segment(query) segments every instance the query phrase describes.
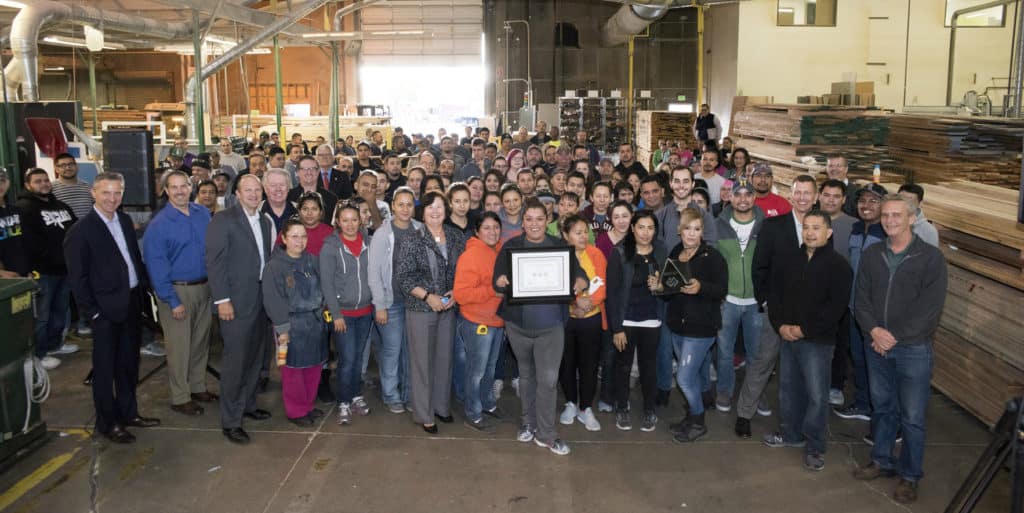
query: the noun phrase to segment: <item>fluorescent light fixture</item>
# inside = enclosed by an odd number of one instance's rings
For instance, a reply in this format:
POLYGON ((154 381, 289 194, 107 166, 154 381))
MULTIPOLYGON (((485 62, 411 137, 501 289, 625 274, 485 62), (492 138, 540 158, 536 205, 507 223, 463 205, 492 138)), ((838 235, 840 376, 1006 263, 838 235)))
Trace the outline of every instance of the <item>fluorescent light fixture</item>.
POLYGON ((271 50, 267 48, 255 48, 247 52, 247 55, 266 55, 271 53, 271 50))
POLYGON ((66 69, 62 66, 59 66, 55 67, 44 67, 44 71, 49 72, 56 72, 63 71, 66 69))
POLYGON ((325 38, 336 38, 353 37, 357 34, 354 32, 323 32, 319 33, 310 33, 302 34, 302 38, 306 39, 325 38))
POLYGON ((21 9, 25 7, 24 3, 12 0, 0 0, 0 7, 5 7, 17 9, 21 9))
MULTIPOLYGON (((47 36, 42 39, 44 42, 55 45, 74 47, 87 47, 86 43, 84 40, 76 38, 71 38, 60 36, 47 36)), ((103 47, 105 49, 112 49, 123 50, 126 48, 123 44, 109 42, 111 43, 105 43, 103 47)))

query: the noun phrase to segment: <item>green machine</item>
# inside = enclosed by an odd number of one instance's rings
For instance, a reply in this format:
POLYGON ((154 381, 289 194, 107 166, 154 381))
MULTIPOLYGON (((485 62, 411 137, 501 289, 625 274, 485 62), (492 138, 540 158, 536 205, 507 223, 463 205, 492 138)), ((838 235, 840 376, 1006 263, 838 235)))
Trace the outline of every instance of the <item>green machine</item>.
POLYGON ((33 364, 33 294, 37 287, 32 279, 0 279, 0 370, 0 472, 20 456, 41 445, 46 439, 46 425, 42 421, 38 402, 45 398, 38 397, 39 392, 48 393, 44 371, 33 364), (42 386, 34 386, 39 381, 45 382, 42 386))

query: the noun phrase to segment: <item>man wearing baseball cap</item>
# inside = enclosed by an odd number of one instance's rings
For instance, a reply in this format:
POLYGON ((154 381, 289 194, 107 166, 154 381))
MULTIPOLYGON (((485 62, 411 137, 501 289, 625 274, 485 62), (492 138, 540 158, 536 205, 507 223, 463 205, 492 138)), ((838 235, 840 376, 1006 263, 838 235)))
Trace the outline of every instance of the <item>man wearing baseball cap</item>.
MULTIPOLYGON (((861 257, 866 249, 885 240, 886 234, 881 224, 881 205, 888 192, 881 184, 870 183, 856 191, 858 221, 854 222, 849 241, 849 261, 854 273, 855 284, 861 257)), ((854 371, 855 394, 853 402, 846 406, 833 408, 834 413, 841 418, 871 421, 871 406, 865 346, 861 330, 855 318, 855 295, 851 294, 849 305, 850 315, 853 320, 850 324, 850 353, 854 371)))
POLYGON ((755 163, 750 173, 750 180, 755 192, 755 197, 754 202, 764 213, 767 219, 769 218, 790 213, 792 209, 791 205, 786 199, 772 191, 773 183, 773 173, 770 165, 766 163, 755 163))

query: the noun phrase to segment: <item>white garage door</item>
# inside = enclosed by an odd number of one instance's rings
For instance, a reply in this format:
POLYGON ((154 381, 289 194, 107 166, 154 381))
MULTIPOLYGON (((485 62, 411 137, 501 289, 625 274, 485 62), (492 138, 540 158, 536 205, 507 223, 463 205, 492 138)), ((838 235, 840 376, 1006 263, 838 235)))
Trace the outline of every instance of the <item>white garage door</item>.
POLYGON ((483 8, 481 0, 392 0, 367 7, 362 10, 362 32, 376 37, 362 41, 361 64, 365 66, 479 66, 481 62, 481 41, 483 8), (392 35, 395 39, 375 39, 392 35))

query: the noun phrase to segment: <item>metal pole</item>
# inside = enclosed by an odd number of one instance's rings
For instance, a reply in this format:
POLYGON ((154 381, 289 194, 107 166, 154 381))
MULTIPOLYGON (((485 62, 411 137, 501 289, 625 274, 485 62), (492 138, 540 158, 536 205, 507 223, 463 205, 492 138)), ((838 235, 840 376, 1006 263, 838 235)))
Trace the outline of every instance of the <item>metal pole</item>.
POLYGON ((1024 10, 1018 2, 1017 17, 1015 24, 1017 31, 1014 41, 1015 45, 1013 56, 1013 61, 1016 72, 1013 75, 1014 81, 1012 85, 1014 98, 1012 116, 1020 118, 1022 114, 1021 102, 1022 94, 1024 94, 1024 50, 1024 14, 1024 10))
POLYGON ((634 41, 635 35, 630 35, 627 42, 628 52, 628 79, 626 103, 627 121, 627 135, 626 142, 632 142, 633 116, 634 88, 634 55, 635 45, 634 41))
POLYGON ((339 55, 337 42, 331 41, 331 74, 330 89, 329 112, 330 120, 329 124, 330 130, 330 139, 329 144, 333 147, 340 133, 339 116, 339 81, 338 74, 339 68, 338 63, 339 55))
POLYGON ((95 66, 95 57, 91 52, 87 54, 89 77, 90 95, 92 110, 92 135, 97 137, 99 130, 97 92, 95 66))
POLYGON ((704 39, 704 7, 701 5, 696 5, 697 13, 697 28, 698 36, 697 49, 698 53, 697 66, 697 76, 696 111, 699 111, 701 103, 704 103, 703 87, 704 75, 704 51, 703 47, 704 39))
MULTIPOLYGON (((958 10, 953 13, 951 17, 951 23, 949 53, 948 57, 947 72, 946 105, 948 106, 952 104, 952 92, 954 65, 955 55, 956 37, 958 26, 958 19, 961 15, 1018 2, 1020 0, 997 0, 991 2, 970 7, 958 10)), ((1017 103, 1016 98, 1013 102, 1017 103)))
MULTIPOLYGON (((196 80, 194 84, 195 90, 194 116, 196 128, 195 134, 188 134, 189 137, 196 136, 199 152, 205 152, 204 113, 204 101, 202 93, 203 84, 202 80, 196 80)), ((194 56, 193 60, 194 68, 194 76, 200 77, 202 73, 202 49, 201 34, 198 10, 193 9, 193 36, 194 56)))
POLYGON ((282 82, 281 70, 280 49, 279 40, 278 36, 273 36, 273 50, 275 77, 276 116, 276 123, 277 131, 283 140, 285 136, 282 129, 282 113, 283 105, 282 82))

